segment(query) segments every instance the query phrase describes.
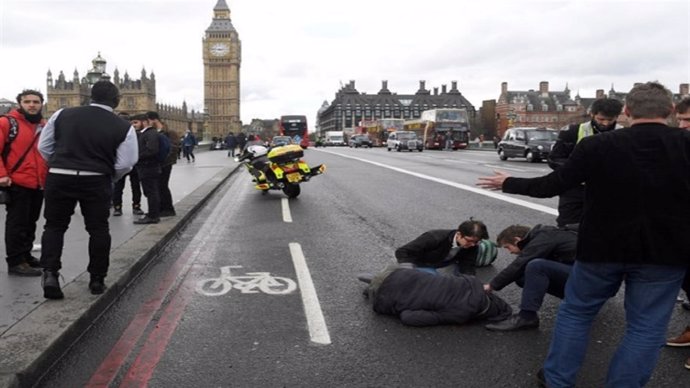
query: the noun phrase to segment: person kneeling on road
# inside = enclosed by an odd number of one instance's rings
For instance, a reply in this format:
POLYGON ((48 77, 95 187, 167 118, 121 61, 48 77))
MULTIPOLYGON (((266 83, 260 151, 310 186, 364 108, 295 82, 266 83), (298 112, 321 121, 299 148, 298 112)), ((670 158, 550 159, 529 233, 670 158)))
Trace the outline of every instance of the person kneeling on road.
POLYGON ((455 266, 454 273, 475 275, 475 265, 481 266, 490 264, 495 259, 496 249, 484 249, 480 250, 478 246, 483 244, 489 238, 486 225, 480 221, 471 219, 461 223, 456 230, 446 229, 431 230, 422 234, 412 241, 397 249, 394 253, 398 263, 412 263, 418 267, 427 268, 428 271, 433 272, 440 268, 448 266, 455 266))
POLYGON ((483 292, 482 283, 473 276, 462 275, 454 276, 435 274, 422 270, 409 263, 391 265, 373 277, 360 276, 360 280, 369 282, 366 293, 373 305, 373 310, 378 313, 398 316, 403 324, 413 326, 426 326, 446 324, 462 324, 472 320, 501 320, 511 315, 512 311, 511 307, 497 295, 483 292))
POLYGON ((523 287, 519 313, 512 316, 504 321, 487 325, 486 329, 498 331, 511 331, 523 329, 539 328, 539 319, 537 313, 541 306, 546 293, 562 299, 564 294, 565 285, 574 261, 576 251, 577 235, 576 228, 560 228, 552 226, 537 225, 532 228, 520 225, 513 225, 500 232, 497 238, 498 245, 517 255, 514 261, 493 278, 489 283, 484 285, 484 290, 488 293, 500 290, 514 282, 519 286, 523 287))

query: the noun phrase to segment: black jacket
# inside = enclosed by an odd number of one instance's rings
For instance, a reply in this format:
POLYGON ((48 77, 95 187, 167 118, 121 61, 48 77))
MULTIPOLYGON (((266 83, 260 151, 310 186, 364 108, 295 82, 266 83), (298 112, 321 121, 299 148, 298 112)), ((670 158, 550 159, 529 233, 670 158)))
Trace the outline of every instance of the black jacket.
MULTIPOLYGON (((449 264, 444 262, 455 242, 454 238, 456 230, 442 229, 444 230, 431 230, 424 233, 412 241, 395 250, 395 257, 399 263, 412 263, 421 267, 439 267, 449 264)), ((475 274, 474 262, 478 253, 477 246, 466 249, 462 248, 458 250, 454 257, 452 258, 452 262, 456 263, 461 273, 468 274, 475 274)))
POLYGON ((690 245, 686 242, 690 233, 690 132, 654 123, 649 123, 616 130, 585 138, 579 142, 568 160, 560 169, 542 177, 528 179, 520 178, 506 178, 503 187, 503 192, 529 195, 535 197, 552 197, 585 181, 585 200, 584 213, 578 233, 577 260, 589 262, 617 262, 643 264, 688 265, 690 261, 690 245))
POLYGON ((139 159, 137 167, 159 167, 160 163, 158 159, 159 149, 159 142, 157 128, 149 127, 140 132, 138 137, 139 153, 139 159))
POLYGON ((535 225, 517 245, 521 250, 513 262, 504 269, 489 282, 493 290, 499 290, 523 277, 528 263, 534 259, 543 259, 555 261, 567 264, 574 263, 576 250, 577 238, 577 234, 575 231, 558 228, 551 226, 535 225))
POLYGON ((452 276, 436 275, 415 269, 396 269, 387 275, 376 291, 372 293, 373 310, 378 313, 398 316, 403 324, 414 326, 425 326, 443 324, 461 324, 473 319, 493 319, 498 320, 507 318, 512 312, 511 307, 504 301, 495 295, 488 295, 483 289, 482 283, 473 276, 452 276))

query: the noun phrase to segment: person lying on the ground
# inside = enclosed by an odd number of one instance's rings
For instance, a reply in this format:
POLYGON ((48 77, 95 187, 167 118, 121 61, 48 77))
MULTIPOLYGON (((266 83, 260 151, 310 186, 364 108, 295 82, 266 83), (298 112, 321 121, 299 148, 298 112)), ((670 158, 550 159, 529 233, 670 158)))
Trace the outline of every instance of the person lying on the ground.
POLYGON ((369 279, 359 278, 364 281, 371 280, 366 291, 376 313, 398 316, 403 324, 413 326, 426 326, 446 324, 462 324, 472 320, 501 320, 511 316, 512 308, 497 295, 484 292, 482 283, 473 276, 461 275, 455 276, 434 274, 414 268, 412 264, 394 264, 369 279))
POLYGON ((576 251, 577 237, 576 229, 559 228, 552 226, 537 225, 532 228, 521 225, 513 225, 500 232, 497 238, 498 245, 506 249, 511 253, 517 255, 514 261, 493 278, 489 283, 484 285, 484 289, 488 292, 500 290, 514 282, 519 286, 523 287, 519 313, 512 316, 504 321, 487 325, 486 329, 500 331, 509 331, 539 327, 539 319, 537 313, 541 306, 546 293, 562 299, 564 294, 565 285, 574 261, 576 251))
POLYGON ((489 236, 486 226, 483 222, 471 219, 461 223, 456 230, 446 229, 429 230, 412 241, 395 250, 395 257, 399 263, 412 263, 419 267, 425 267, 433 269, 454 265, 456 266, 455 273, 475 275, 475 264, 488 265, 496 258, 496 249, 480 250, 478 246, 484 244, 483 240, 488 240, 489 236))

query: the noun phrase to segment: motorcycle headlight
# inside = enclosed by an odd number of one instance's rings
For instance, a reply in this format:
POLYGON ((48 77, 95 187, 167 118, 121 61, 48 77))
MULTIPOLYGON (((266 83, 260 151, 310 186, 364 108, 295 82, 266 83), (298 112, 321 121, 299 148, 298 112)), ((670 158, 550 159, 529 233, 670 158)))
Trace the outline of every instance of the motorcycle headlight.
POLYGON ((543 147, 544 146, 541 145, 537 146, 537 149, 540 151, 544 150, 543 149, 543 147))

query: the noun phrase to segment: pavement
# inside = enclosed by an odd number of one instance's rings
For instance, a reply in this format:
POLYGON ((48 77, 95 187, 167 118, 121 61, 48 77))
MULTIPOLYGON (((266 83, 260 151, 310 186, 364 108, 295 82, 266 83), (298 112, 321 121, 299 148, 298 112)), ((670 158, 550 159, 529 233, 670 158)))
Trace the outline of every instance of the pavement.
MULTIPOLYGON (((122 293, 128 285, 167 242, 192 218, 194 214, 239 165, 229 158, 226 151, 208 151, 199 146, 194 164, 182 159, 173 167, 170 184, 177 216, 162 219, 158 225, 134 225, 131 210, 131 193, 129 183, 125 186, 123 216, 110 218, 112 244, 110 268, 106 279, 107 291, 101 295, 91 295, 88 289, 89 275, 86 271, 88 235, 85 230, 81 213, 76 210, 65 238, 61 284, 66 299, 56 301, 44 299, 39 277, 24 277, 8 276, 5 263, 0 264, 0 388, 33 386, 43 374, 102 312, 122 293)), ((0 211, 0 234, 4 236, 5 211, 0 211)), ((43 226, 42 219, 37 229, 37 237, 35 243, 39 244, 43 226)), ((5 255, 4 238, 0 250, 5 255)), ((142 200, 142 208, 146 208, 145 196, 142 200)), ((33 256, 40 256, 40 252, 33 252, 33 256)))

